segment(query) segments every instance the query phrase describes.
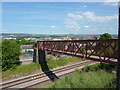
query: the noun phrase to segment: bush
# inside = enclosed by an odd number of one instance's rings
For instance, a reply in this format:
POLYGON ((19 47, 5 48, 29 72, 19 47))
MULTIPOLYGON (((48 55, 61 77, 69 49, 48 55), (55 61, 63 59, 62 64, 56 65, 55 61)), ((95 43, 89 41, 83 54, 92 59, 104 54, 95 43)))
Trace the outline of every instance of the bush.
POLYGON ((18 63, 19 65, 20 61, 12 60, 2 60, 2 70, 5 71, 8 69, 12 69, 11 70, 16 68, 17 66, 18 63))
POLYGON ((83 71, 80 69, 76 69, 75 70, 77 73, 81 73, 83 71))
POLYGON ((107 72, 104 70, 100 70, 96 71, 87 72, 79 73, 75 73, 71 75, 66 76, 61 79, 57 80, 51 84, 47 87, 45 85, 45 88, 114 88, 115 83, 111 83, 114 81, 114 74, 112 73, 107 72))
POLYGON ((99 69, 100 64, 98 62, 97 64, 91 65, 90 66, 86 65, 82 70, 86 72, 91 71, 95 71, 99 69))
POLYGON ((113 65, 106 64, 102 63, 98 63, 93 65, 88 66, 88 65, 83 68, 82 70, 86 72, 91 71, 96 71, 100 69, 104 69, 110 72, 111 72, 114 67, 115 69, 115 66, 113 65))
POLYGON ((111 72, 113 68, 117 67, 116 66, 108 64, 100 63, 99 68, 104 69, 111 72))
POLYGON ((20 64, 19 58, 20 52, 20 48, 16 41, 6 40, 5 39, 2 43, 2 70, 4 71, 8 69, 13 69, 17 67, 15 66, 20 64))

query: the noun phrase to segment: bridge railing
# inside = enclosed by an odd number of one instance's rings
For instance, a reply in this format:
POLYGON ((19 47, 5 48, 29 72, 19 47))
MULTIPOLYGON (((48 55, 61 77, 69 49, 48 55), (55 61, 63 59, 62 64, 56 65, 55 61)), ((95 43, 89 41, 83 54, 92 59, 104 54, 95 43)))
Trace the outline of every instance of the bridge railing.
POLYGON ((115 65, 118 55, 118 39, 110 39, 106 40, 55 40, 41 41, 37 41, 37 47, 39 50, 43 50, 56 53, 67 55, 76 56, 74 57, 79 57, 83 58, 90 59, 102 62, 113 64, 114 63, 115 65))

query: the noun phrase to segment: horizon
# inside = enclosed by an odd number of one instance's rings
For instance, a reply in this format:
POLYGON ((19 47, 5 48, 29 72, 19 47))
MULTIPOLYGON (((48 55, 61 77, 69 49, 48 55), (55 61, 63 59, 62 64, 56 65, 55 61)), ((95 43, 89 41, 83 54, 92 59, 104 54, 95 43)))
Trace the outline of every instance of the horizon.
MULTIPOLYGON (((43 35, 102 35, 100 34, 40 34, 43 35)), ((1 34, 38 34, 36 33, 11 33, 13 32, 9 33, 2 33, 4 32, 0 33, 1 34)), ((110 34, 113 35, 119 35, 117 34, 110 34)), ((103 34, 104 34, 104 33, 103 32, 103 34)), ((108 32, 108 34, 109 34, 109 33, 108 32)))

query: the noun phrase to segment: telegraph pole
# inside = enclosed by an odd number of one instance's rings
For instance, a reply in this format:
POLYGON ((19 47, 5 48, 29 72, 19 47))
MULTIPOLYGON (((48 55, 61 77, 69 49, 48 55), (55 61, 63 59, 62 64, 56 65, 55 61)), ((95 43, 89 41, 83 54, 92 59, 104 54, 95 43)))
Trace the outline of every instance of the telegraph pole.
POLYGON ((120 1, 118 4, 119 11, 118 22, 119 20, 118 25, 118 55, 117 68, 117 79, 116 82, 117 80, 116 85, 116 89, 119 90, 120 90, 120 19, 119 21, 120 15, 120 1))

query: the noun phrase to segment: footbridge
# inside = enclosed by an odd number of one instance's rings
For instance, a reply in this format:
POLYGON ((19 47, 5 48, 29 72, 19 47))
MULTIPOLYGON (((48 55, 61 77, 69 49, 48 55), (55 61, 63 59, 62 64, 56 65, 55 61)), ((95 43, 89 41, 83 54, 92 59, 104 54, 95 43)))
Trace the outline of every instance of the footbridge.
POLYGON ((41 61, 40 62, 45 59, 45 51, 50 52, 57 53, 55 54, 69 55, 71 56, 83 58, 96 61, 104 63, 116 65, 117 64, 118 54, 118 39, 108 39, 106 40, 45 40, 37 41, 37 49, 36 53, 38 53, 37 55, 41 61))

